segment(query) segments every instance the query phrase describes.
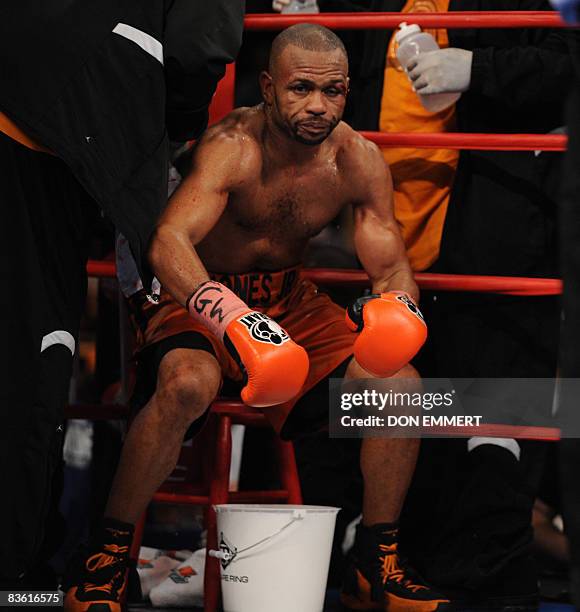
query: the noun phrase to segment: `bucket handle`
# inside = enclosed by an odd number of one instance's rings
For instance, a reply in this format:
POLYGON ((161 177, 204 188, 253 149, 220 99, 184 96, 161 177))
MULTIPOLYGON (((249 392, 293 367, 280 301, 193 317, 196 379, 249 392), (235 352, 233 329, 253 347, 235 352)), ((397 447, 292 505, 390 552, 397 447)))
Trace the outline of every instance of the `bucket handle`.
POLYGON ((273 539, 289 528, 292 525, 296 522, 305 519, 306 513, 304 510, 295 509, 290 521, 276 532, 264 538, 256 543, 239 550, 236 549, 234 553, 220 550, 209 550, 208 552, 209 556, 215 558, 228 562, 239 556, 239 555, 257 547, 273 539))

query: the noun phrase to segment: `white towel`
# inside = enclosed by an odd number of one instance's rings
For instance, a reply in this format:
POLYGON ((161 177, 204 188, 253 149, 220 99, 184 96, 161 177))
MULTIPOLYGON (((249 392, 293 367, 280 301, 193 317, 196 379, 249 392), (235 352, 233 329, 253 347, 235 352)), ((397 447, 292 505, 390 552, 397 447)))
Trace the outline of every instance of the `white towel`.
POLYGON ((203 607, 203 589, 206 549, 200 549, 192 554, 188 559, 172 570, 162 583, 151 590, 150 595, 151 603, 156 607, 203 607))
POLYGON ((144 598, 148 598, 151 590, 162 582, 170 573, 174 569, 178 567, 183 560, 191 556, 191 551, 165 551, 149 547, 142 546, 140 549, 137 570, 140 580, 142 593, 144 598))

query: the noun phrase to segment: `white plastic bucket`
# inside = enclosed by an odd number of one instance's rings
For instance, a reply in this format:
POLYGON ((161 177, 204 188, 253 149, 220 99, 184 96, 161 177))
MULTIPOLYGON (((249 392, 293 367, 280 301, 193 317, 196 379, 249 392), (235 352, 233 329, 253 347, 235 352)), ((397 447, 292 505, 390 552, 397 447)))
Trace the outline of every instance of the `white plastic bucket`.
POLYGON ((238 504, 216 505, 219 551, 210 551, 210 555, 220 558, 223 602, 224 612, 322 612, 323 608, 336 516, 340 508, 317 506, 238 504))

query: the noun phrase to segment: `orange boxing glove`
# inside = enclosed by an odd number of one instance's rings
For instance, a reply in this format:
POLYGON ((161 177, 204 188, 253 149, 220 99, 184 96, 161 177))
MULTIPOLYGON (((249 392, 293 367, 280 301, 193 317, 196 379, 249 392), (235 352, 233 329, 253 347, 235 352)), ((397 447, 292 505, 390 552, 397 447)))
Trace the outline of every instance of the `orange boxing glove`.
POLYGON ((354 354, 357 361, 365 370, 378 377, 388 377, 400 370, 415 356, 427 338, 427 326, 421 313, 409 295, 403 292, 393 291, 386 293, 376 294, 360 298, 347 308, 346 323, 353 332, 361 332, 354 345, 354 354))
POLYGON ((240 367, 245 377, 245 384, 240 395, 244 403, 256 407, 265 407, 280 404, 293 399, 300 391, 306 379, 309 368, 308 355, 304 349, 292 341, 288 335, 278 324, 265 314, 253 311, 229 289, 220 283, 212 281, 208 281, 199 286, 186 302, 186 307, 194 319, 201 321, 205 326, 222 340, 226 348, 240 367))

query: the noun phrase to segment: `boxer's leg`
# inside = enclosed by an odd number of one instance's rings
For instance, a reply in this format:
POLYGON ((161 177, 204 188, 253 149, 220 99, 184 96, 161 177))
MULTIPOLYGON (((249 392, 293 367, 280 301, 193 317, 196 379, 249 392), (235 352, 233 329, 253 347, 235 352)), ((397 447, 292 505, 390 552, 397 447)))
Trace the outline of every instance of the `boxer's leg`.
MULTIPOLYGON (((358 610, 387 610, 391 612, 429 612, 446 610, 450 608, 448 599, 430 588, 408 567, 401 562, 398 551, 398 521, 416 465, 420 443, 420 439, 400 437, 363 438, 361 449, 360 461, 364 484, 362 523, 358 525, 351 563, 347 571, 341 598, 347 608, 358 610)), ((422 390, 419 374, 410 364, 388 379, 388 387, 402 393, 416 393, 422 390)), ((346 372, 345 380, 372 378, 353 358, 346 372)))
POLYGON ((86 552, 82 551, 67 573, 64 586, 66 591, 65 608, 67 612, 86 612, 93 607, 112 612, 121 612, 121 601, 126 588, 130 549, 134 525, 145 510, 155 492, 175 468, 184 436, 199 430, 205 421, 208 408, 218 392, 221 380, 221 369, 209 342, 201 335, 193 331, 167 338, 148 348, 141 359, 139 375, 156 378, 156 386, 152 396, 133 421, 124 444, 119 465, 113 483, 102 526, 93 536, 86 552))
MULTIPOLYGON (((376 438, 363 438, 360 459, 364 483, 363 512, 363 524, 369 526, 381 523, 394 523, 398 520, 416 465, 420 443, 418 438, 380 437, 376 438)), ((390 386, 402 393, 413 393, 421 391, 420 377, 412 366, 407 365, 389 380, 390 386)), ((345 379, 372 378, 353 358, 347 371, 345 379)))
POLYGON ((180 348, 170 351, 162 359, 159 367, 156 390, 150 401, 139 413, 133 422, 125 440, 119 465, 114 480, 105 512, 106 517, 134 525, 145 510, 153 495, 174 469, 178 459, 183 438, 191 424, 202 417, 217 394, 221 379, 220 367, 215 357, 207 351, 180 348))

